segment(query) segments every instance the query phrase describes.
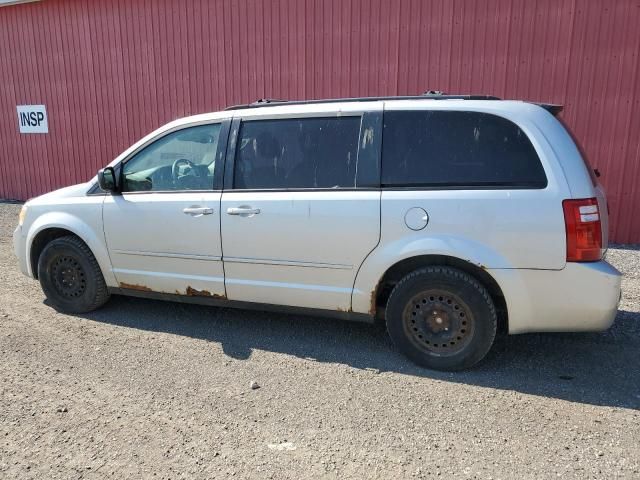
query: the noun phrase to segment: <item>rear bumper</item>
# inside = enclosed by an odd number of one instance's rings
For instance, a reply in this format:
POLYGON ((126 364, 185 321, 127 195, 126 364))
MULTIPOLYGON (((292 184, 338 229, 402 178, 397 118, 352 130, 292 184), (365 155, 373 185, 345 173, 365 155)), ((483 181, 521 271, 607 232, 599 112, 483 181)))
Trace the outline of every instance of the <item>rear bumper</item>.
POLYGON ((509 320, 509 333, 543 332, 560 331, 569 332, 605 330, 611 326, 616 315, 621 293, 621 273, 605 261, 587 263, 567 263, 564 269, 557 271, 545 270, 495 269, 489 271, 502 288, 507 305, 509 320))
POLYGON ((26 240, 23 236, 23 231, 21 226, 18 226, 14 231, 13 236, 13 240, 14 252, 18 260, 20 269, 25 276, 30 276, 26 256, 26 240))

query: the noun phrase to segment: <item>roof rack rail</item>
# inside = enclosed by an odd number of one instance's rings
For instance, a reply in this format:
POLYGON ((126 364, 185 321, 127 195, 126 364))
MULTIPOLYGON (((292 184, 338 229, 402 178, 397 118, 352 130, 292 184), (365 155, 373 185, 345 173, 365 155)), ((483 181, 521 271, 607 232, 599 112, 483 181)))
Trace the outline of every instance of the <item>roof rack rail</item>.
POLYGON ((448 95, 438 91, 428 91, 420 95, 402 96, 359 97, 328 99, 296 100, 261 99, 249 104, 241 104, 228 107, 224 110, 234 110, 263 107, 268 106, 291 105, 319 104, 324 103, 338 103, 351 102, 374 101, 403 100, 429 99, 440 100, 449 100, 453 99, 462 100, 502 100, 498 97, 487 95, 448 95))
POLYGON ((287 103, 288 101, 289 100, 275 99, 263 98, 257 100, 250 105, 260 105, 262 106, 266 104, 277 103, 287 103))

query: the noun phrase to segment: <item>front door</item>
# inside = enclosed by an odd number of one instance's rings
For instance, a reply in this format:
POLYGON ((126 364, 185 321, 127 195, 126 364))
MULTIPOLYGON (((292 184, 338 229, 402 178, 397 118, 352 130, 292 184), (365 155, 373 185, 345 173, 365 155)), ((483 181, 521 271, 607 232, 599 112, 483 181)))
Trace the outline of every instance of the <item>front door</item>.
POLYGON ((359 139, 365 137, 365 144, 372 150, 372 129, 362 136, 363 117, 361 113, 346 114, 340 116, 246 120, 240 125, 233 160, 227 163, 232 170, 226 177, 221 206, 226 291, 230 300, 347 311, 351 308, 351 295, 357 270, 368 254, 378 243, 380 231, 380 190, 359 188, 357 178, 365 178, 364 170, 370 167, 361 159, 368 157, 375 165, 375 156, 363 154, 359 139))
POLYGON ((224 149, 226 128, 219 124, 205 124, 180 129, 167 134, 149 144, 125 161, 121 167, 122 195, 111 195, 106 198, 103 209, 104 230, 113 270, 120 287, 126 289, 185 295, 220 296, 225 294, 220 231, 220 204, 221 160, 224 149))

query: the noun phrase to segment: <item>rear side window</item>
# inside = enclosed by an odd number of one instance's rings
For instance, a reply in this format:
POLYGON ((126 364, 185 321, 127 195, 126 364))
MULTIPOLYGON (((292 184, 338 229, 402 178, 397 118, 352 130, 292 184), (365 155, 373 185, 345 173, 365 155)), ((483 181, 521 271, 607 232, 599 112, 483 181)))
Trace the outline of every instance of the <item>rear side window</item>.
POLYGON ((240 128, 234 171, 234 189, 286 189, 309 188, 354 188, 356 181, 356 167, 361 116, 350 117, 307 118, 243 121, 240 128))
POLYGON ((422 186, 464 188, 468 187, 503 188, 544 188, 547 184, 545 173, 535 149, 526 135, 516 124, 499 116, 478 112, 438 111, 392 111, 384 113, 382 157, 382 185, 389 187, 403 187, 422 186))

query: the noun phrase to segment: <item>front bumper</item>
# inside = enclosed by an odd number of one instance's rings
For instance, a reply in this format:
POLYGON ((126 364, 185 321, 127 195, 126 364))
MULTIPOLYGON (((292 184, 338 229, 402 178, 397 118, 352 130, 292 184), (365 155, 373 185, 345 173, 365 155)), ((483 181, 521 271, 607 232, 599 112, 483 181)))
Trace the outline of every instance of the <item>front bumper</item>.
POLYGON ((509 321, 509 333, 543 332, 552 331, 574 332, 583 331, 601 331, 610 327, 614 321, 621 296, 621 273, 605 261, 585 263, 567 263, 563 270, 547 270, 493 269, 489 271, 502 288, 507 305, 509 321))
POLYGON ((23 235, 23 230, 21 226, 18 226, 14 231, 13 236, 13 240, 14 252, 18 260, 20 269, 25 276, 31 276, 28 268, 28 264, 26 256, 26 239, 23 235))

